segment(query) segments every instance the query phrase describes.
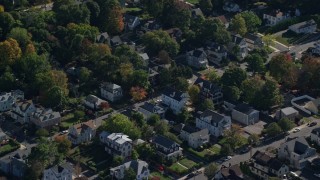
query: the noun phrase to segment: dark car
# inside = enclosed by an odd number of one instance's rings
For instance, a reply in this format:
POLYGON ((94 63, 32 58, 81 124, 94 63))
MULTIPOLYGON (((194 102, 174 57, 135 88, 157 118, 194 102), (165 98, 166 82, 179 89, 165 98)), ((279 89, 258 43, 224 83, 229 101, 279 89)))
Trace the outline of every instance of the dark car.
POLYGON ((309 126, 312 127, 318 124, 316 123, 318 122, 312 122, 312 124, 311 122, 309 126))

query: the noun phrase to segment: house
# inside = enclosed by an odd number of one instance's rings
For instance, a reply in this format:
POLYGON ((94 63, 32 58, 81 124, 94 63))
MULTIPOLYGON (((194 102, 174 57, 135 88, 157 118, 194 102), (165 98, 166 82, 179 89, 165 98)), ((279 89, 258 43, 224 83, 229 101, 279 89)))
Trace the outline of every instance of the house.
POLYGON ((77 124, 70 127, 69 130, 68 138, 72 143, 76 145, 79 144, 91 141, 95 136, 97 127, 96 122, 93 120, 89 120, 89 121, 82 123, 77 124))
POLYGON ((0 131, 0 143, 6 140, 8 140, 8 136, 2 131, 0 131))
POLYGON ((226 1, 223 6, 223 10, 229 12, 241 12, 241 10, 238 4, 237 4, 232 1, 226 1))
POLYGON ((138 160, 133 160, 125 163, 119 166, 112 168, 110 168, 110 175, 112 178, 119 179, 124 179, 126 170, 127 170, 130 168, 135 172, 136 176, 135 180, 141 180, 148 179, 150 174, 150 172, 148 168, 148 163, 147 163, 144 161, 137 159, 138 160))
POLYGON ((24 92, 23 92, 19 90, 13 90, 15 91, 7 92, 9 93, 5 92, 0 93, 0 112, 2 112, 7 111, 11 109, 13 104, 18 100, 23 100, 24 98, 24 92))
POLYGON ((275 177, 282 178, 285 174, 289 173, 289 167, 285 164, 276 158, 272 155, 265 152, 262 152, 258 151, 252 156, 251 161, 251 165, 250 163, 249 167, 252 173, 259 177, 261 179, 267 180, 271 177, 275 177))
POLYGON ((102 33, 98 35, 97 34, 96 41, 98 43, 106 43, 110 45, 110 37, 108 33, 106 32, 104 32, 102 33))
POLYGON ((311 141, 316 143, 319 147, 320 145, 320 128, 316 128, 312 130, 310 135, 311 141))
POLYGON ((214 137, 218 137, 223 135, 223 132, 231 127, 231 119, 229 116, 225 116, 211 110, 206 110, 203 112, 199 112, 197 117, 196 118, 196 127, 202 129, 208 129, 210 134, 214 136, 214 137))
POLYGON ((250 106, 247 104, 243 103, 235 106, 232 111, 232 119, 241 123, 245 125, 250 125, 254 124, 259 121, 259 111, 258 111, 254 109, 250 106))
POLYGON ((320 98, 316 98, 318 99, 314 99, 311 101, 307 102, 305 106, 306 108, 307 109, 313 113, 315 114, 319 114, 320 112, 320 98))
POLYGON ((25 172, 27 168, 26 160, 31 151, 31 149, 29 150, 18 150, 9 154, 6 155, 0 158, 0 171, 8 175, 10 175, 19 179, 25 177, 25 172))
POLYGON ((194 8, 191 10, 191 14, 192 18, 197 18, 199 16, 204 17, 204 15, 201 9, 199 8, 194 8))
POLYGON ((228 52, 226 48, 222 45, 221 45, 214 43, 207 47, 205 53, 206 51, 208 61, 213 63, 218 66, 219 66, 223 63, 221 62, 226 59, 228 54, 228 52))
POLYGON ((214 177, 215 180, 242 180, 244 179, 244 175, 241 170, 239 166, 240 165, 233 165, 229 167, 223 167, 218 171, 214 177))
POLYGON ((173 113, 178 114, 182 111, 183 108, 185 108, 186 104, 189 99, 189 97, 187 93, 175 90, 171 88, 166 88, 163 92, 162 97, 161 95, 162 103, 166 105, 171 109, 173 110, 173 113))
POLYGON ((41 180, 72 180, 72 173, 73 171, 71 166, 69 165, 65 163, 66 164, 56 165, 50 168, 44 170, 43 175, 43 179, 41 180))
POLYGON ((146 22, 141 26, 141 30, 145 32, 151 31, 153 30, 157 30, 161 28, 161 25, 156 21, 154 20, 150 20, 146 22))
POLYGON ((274 10, 269 13, 267 13, 263 14, 263 20, 264 20, 266 25, 269 26, 273 26, 277 24, 282 21, 287 19, 290 18, 289 14, 285 14, 279 10, 274 10))
POLYGON ((287 107, 285 108, 284 108, 276 112, 276 119, 281 120, 279 119, 286 118, 287 118, 293 121, 295 121, 295 119, 299 114, 299 112, 295 109, 291 107, 287 107))
POLYGON ((113 155, 117 155, 127 158, 131 157, 131 153, 133 149, 132 142, 132 140, 126 135, 122 133, 114 133, 110 134, 107 132, 103 131, 100 135, 99 137, 101 142, 105 145, 105 151, 109 154, 113 155))
POLYGON ((197 148, 209 142, 210 140, 209 132, 208 129, 200 129, 189 125, 185 125, 182 129, 180 134, 180 138, 188 143, 189 146, 196 149, 197 148))
POLYGON ((182 32, 181 29, 177 28, 173 28, 165 30, 167 32, 171 38, 177 41, 180 41, 182 36, 182 32))
POLYGON ((101 99, 94 95, 88 95, 84 100, 83 102, 85 106, 91 109, 95 110, 100 109, 102 104, 104 103, 108 103, 107 102, 101 99))
POLYGON ((280 159, 289 161, 290 165, 294 168, 299 169, 303 169, 308 163, 310 158, 312 158, 317 155, 316 154, 316 149, 310 147, 308 143, 304 137, 299 137, 291 139, 289 138, 288 137, 287 141, 281 144, 278 150, 278 158, 280 159))
POLYGON ((157 65, 156 67, 150 68, 148 68, 148 81, 149 81, 151 85, 156 86, 159 84, 160 76, 159 71, 158 73, 159 69, 157 65))
POLYGON ((213 18, 215 19, 217 19, 227 28, 228 28, 230 23, 229 22, 225 16, 223 15, 219 16, 213 18))
POLYGON ((200 99, 205 100, 205 99, 209 99, 212 100, 213 103, 217 105, 222 103, 223 97, 222 88, 218 85, 202 78, 198 78, 195 82, 194 84, 198 86, 200 90, 200 99))
POLYGON ((247 33, 244 37, 245 40, 248 46, 249 50, 259 49, 264 47, 264 43, 261 38, 261 37, 258 36, 258 35, 250 33, 247 33))
POLYGON ((296 97, 291 100, 291 104, 296 108, 301 111, 302 111, 307 114, 311 115, 314 114, 318 114, 320 111, 320 98, 316 99, 307 95, 303 95, 303 96, 296 97))
POLYGON ((20 101, 19 101, 14 104, 13 103, 11 114, 11 118, 15 120, 15 121, 20 123, 21 124, 28 123, 31 115, 36 109, 32 101, 33 100, 22 100, 20 101))
POLYGON ((317 24, 312 18, 311 20, 302 22, 289 26, 289 28, 288 29, 298 34, 309 34, 314 33, 317 29, 317 24))
POLYGON ((61 116, 59 112, 52 111, 52 109, 36 108, 35 112, 32 113, 30 117, 30 121, 38 127, 43 128, 49 127, 57 124, 60 123, 61 119, 61 116))
POLYGON ((101 84, 100 89, 101 97, 104 98, 109 101, 114 102, 120 100, 123 96, 123 91, 121 87, 121 86, 118 85, 113 83, 107 82, 101 84))
POLYGON ((175 158, 177 158, 180 156, 182 156, 182 149, 179 144, 178 144, 170 139, 167 138, 161 135, 157 135, 153 138, 152 142, 156 148, 157 154, 163 157, 167 160, 175 158))
POLYGON ((236 56, 241 59, 244 59, 248 54, 248 45, 245 39, 239 35, 238 34, 236 35, 232 35, 231 37, 232 39, 230 44, 229 45, 229 50, 236 56))
POLYGON ((149 119, 153 114, 157 114, 158 115, 162 118, 163 118, 165 114, 166 108, 160 105, 154 104, 156 103, 145 102, 144 104, 138 107, 138 111, 143 114, 146 119, 149 119))
POLYGON ((125 28, 129 30, 134 30, 139 24, 140 26, 140 21, 139 17, 130 15, 129 14, 125 14, 124 17, 125 28))
POLYGON ((139 53, 139 55, 142 59, 143 60, 143 64, 144 66, 148 66, 150 58, 149 57, 147 53, 139 53))
POLYGON ((200 48, 198 49, 187 52, 186 56, 188 65, 198 69, 206 69, 208 65, 208 62, 207 55, 204 50, 205 49, 200 48))
POLYGON ((123 44, 122 40, 121 40, 120 36, 114 36, 110 39, 110 43, 111 47, 115 47, 123 44))

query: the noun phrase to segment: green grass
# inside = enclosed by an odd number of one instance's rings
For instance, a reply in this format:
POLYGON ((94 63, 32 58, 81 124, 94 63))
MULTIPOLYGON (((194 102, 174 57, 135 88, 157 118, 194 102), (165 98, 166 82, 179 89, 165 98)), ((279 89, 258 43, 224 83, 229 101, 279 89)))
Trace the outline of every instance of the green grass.
POLYGON ((199 2, 199 0, 185 0, 188 2, 192 4, 198 4, 199 2))
POLYGON ((186 158, 181 160, 180 159, 179 163, 188 168, 189 168, 189 169, 194 167, 198 165, 198 164, 193 161, 186 158))
POLYGON ((152 177, 159 177, 160 179, 161 180, 172 180, 170 178, 165 175, 163 175, 159 172, 151 172, 151 174, 149 178, 150 179, 152 179, 152 177))
POLYGON ((74 114, 72 113, 70 113, 62 117, 61 123, 61 127, 66 128, 68 128, 73 125, 77 123, 78 121, 79 123, 79 120, 74 118, 74 114))
POLYGON ((10 141, 6 144, 0 147, 0 155, 2 156, 8 153, 12 152, 20 147, 20 144, 12 140, 8 140, 10 141))
POLYGON ((173 164, 169 167, 167 168, 179 174, 183 174, 187 172, 189 170, 177 163, 175 163, 173 164))
MULTIPOLYGON (((234 148, 238 148, 244 145, 248 144, 248 139, 240 135, 240 139, 238 145, 234 148)), ((225 137, 221 139, 218 143, 218 144, 222 145, 227 143, 227 138, 225 137)))
POLYGON ((209 150, 215 153, 216 154, 220 154, 221 149, 218 145, 214 145, 210 147, 209 150))
POLYGON ((289 40, 290 39, 279 36, 277 36, 275 37, 276 41, 277 41, 287 46, 291 45, 289 44, 289 40))
POLYGON ((135 7, 133 8, 125 8, 124 11, 127 12, 137 12, 143 10, 141 8, 135 7))
POLYGON ((201 158, 208 158, 215 155, 219 155, 220 153, 220 147, 217 146, 219 145, 214 145, 210 147, 210 148, 202 150, 203 151, 198 151, 191 148, 188 148, 189 151, 197 156, 201 158))

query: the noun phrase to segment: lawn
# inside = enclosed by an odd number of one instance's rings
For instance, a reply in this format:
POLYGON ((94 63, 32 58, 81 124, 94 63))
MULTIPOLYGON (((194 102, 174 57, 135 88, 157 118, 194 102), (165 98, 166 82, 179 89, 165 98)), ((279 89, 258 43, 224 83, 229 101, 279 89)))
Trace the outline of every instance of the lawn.
POLYGON ((134 8, 125 8, 125 12, 137 12, 142 10, 143 9, 136 7, 132 7, 134 8))
POLYGON ((194 167, 198 165, 198 164, 193 161, 186 158, 185 158, 181 160, 180 159, 179 163, 188 168, 189 168, 189 169, 194 167))
POLYGON ((275 37, 276 41, 277 41, 287 46, 289 46, 290 45, 289 40, 290 39, 279 36, 277 36, 275 37))
POLYGON ((62 117, 61 123, 61 127, 66 128, 68 128, 78 122, 79 120, 74 118, 74 114, 72 113, 70 113, 62 117))
POLYGON ((0 155, 2 156, 8 153, 12 152, 20 147, 20 144, 12 140, 8 140, 10 141, 6 144, 0 147, 0 155))
POLYGON ((160 178, 160 180, 172 180, 170 178, 165 175, 163 175, 159 172, 152 172, 149 179, 153 180, 151 179, 153 178, 157 179, 155 178, 160 178))
POLYGON ((199 0, 185 0, 188 2, 192 4, 198 4, 199 2, 199 0))
POLYGON ((175 163, 173 164, 169 167, 167 168, 170 170, 175 172, 179 174, 183 174, 187 172, 189 170, 177 163, 175 163))
MULTIPOLYGON (((244 137, 240 135, 240 141, 238 145, 239 146, 234 147, 237 148, 238 148, 244 145, 248 144, 248 142, 247 138, 244 137)), ((221 139, 218 143, 218 144, 222 145, 227 143, 226 140, 227 142, 227 137, 226 139, 225 137, 221 139)))
POLYGON ((199 157, 203 158, 207 158, 215 155, 219 155, 220 153, 220 147, 218 145, 214 145, 210 147, 210 148, 202 150, 203 151, 198 151, 191 148, 188 148, 189 151, 194 154, 198 156, 199 157))

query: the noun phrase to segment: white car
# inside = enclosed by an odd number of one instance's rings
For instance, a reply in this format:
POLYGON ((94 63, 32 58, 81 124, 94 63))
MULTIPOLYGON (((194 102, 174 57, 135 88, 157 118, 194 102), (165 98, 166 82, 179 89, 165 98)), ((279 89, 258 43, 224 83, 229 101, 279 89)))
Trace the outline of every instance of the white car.
POLYGON ((296 133, 300 131, 300 129, 299 128, 295 128, 293 131, 293 133, 296 133))
POLYGON ((290 171, 290 175, 294 177, 300 177, 294 172, 290 171))
POLYGON ((313 175, 320 178, 320 174, 315 174, 313 175))
POLYGON ((232 156, 227 156, 224 160, 224 161, 228 161, 232 159, 232 156))

